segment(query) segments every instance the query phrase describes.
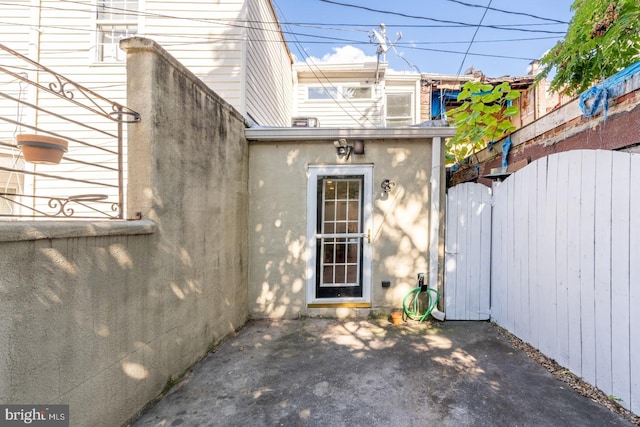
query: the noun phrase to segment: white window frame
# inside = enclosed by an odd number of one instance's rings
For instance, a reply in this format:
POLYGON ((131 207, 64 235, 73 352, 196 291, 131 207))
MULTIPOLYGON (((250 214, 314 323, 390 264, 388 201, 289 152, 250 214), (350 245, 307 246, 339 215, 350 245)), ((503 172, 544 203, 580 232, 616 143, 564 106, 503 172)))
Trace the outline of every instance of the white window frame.
MULTIPOLYGON (((99 9, 101 4, 119 0, 96 0, 94 4, 95 9, 93 15, 94 20, 95 36, 92 52, 93 62, 97 64, 120 64, 124 63, 126 53, 119 48, 119 40, 125 38, 143 34, 143 25, 144 21, 141 13, 144 9, 145 0, 137 0, 137 11, 134 16, 123 19, 103 19, 99 17, 99 9), (126 35, 122 36, 115 40, 110 44, 105 44, 101 43, 102 36, 105 34, 105 30, 109 27, 124 27, 122 26, 131 27, 131 31, 127 31, 126 35), (108 46, 110 51, 106 56, 103 50, 103 46, 108 46)), ((128 9, 131 7, 125 3, 124 8, 128 9)), ((127 2, 135 0, 123 0, 127 2)))
POLYGON ((408 126, 414 124, 415 110, 415 94, 410 91, 387 91, 385 95, 385 127, 408 126), (409 115, 397 116, 388 116, 388 97, 394 95, 410 95, 409 104, 410 110, 409 115), (408 120, 408 124, 394 125, 390 125, 389 123, 390 119, 392 121, 408 120))
POLYGON ((374 87, 371 85, 347 84, 323 85, 309 85, 305 87, 305 100, 313 102, 323 102, 341 100, 347 100, 351 102, 364 101, 371 101, 374 97, 374 87), (313 98, 309 96, 310 89, 320 89, 326 91, 331 90, 335 90, 335 96, 330 96, 326 98, 313 98), (369 87, 370 97, 350 97, 345 95, 349 89, 365 89, 369 87))

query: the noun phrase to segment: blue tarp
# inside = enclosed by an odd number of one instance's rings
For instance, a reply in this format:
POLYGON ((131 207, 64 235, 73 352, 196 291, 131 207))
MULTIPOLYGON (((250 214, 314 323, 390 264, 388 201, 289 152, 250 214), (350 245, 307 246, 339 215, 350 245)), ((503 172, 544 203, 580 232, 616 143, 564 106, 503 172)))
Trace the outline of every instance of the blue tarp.
POLYGON ((627 80, 636 74, 640 73, 640 61, 615 74, 594 87, 592 87, 580 95, 579 102, 579 106, 585 117, 590 117, 598 113, 601 108, 604 110, 604 117, 606 120, 609 104, 609 100, 623 95, 624 87, 627 80))
POLYGON ((444 105, 447 100, 456 100, 461 91, 443 91, 437 90, 432 92, 431 107, 431 118, 436 119, 445 118, 441 116, 444 111, 444 105))

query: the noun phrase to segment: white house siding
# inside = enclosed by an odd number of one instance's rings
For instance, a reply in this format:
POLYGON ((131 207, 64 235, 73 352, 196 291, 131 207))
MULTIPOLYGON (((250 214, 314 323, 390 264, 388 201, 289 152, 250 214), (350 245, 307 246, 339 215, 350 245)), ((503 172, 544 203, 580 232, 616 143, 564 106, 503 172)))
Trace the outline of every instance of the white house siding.
MULTIPOLYGON (((30 0, 16 0, 11 7, 5 6, 0 6, 0 43, 25 55, 29 55, 29 40, 31 19, 31 13, 30 0)), ((15 78, 4 73, 0 73, 0 92, 18 98, 27 99, 28 95, 25 88, 13 83, 15 78)), ((0 99, 0 117, 15 120, 22 112, 17 110, 13 104, 0 99)), ((15 125, 0 119, 0 141, 5 141, 12 137, 15 129, 15 125)), ((1 65, 8 65, 14 62, 9 56, 2 53, 1 55, 2 61, 0 61, 1 65)), ((6 150, 0 149, 0 153, 6 150)))
POLYGON ((246 76, 246 102, 247 114, 256 122, 261 125, 282 126, 289 126, 292 114, 293 90, 292 61, 284 40, 273 9, 269 1, 262 0, 248 1, 248 21, 247 26, 248 44, 246 76))
MULTIPOLYGON (((383 127, 383 105, 384 81, 375 82, 375 68, 360 71, 356 73, 345 71, 331 71, 312 65, 308 69, 298 72, 298 82, 295 93, 297 106, 294 115, 298 117, 315 117, 319 119, 321 127, 383 127), (319 88, 335 88, 339 90, 344 87, 353 87, 356 86, 372 86, 372 99, 343 99, 339 97, 335 99, 326 99, 318 100, 308 99, 308 88, 312 87, 319 88)), ((354 69, 358 65, 352 65, 354 69)))
MULTIPOLYGON (((124 104, 126 99, 124 64, 96 64, 93 57, 96 39, 95 24, 95 2, 62 2, 54 0, 40 0, 40 7, 33 10, 39 11, 39 27, 38 62, 63 76, 112 100, 124 104)), ((116 149, 116 138, 108 138, 59 118, 38 112, 36 124, 39 128, 61 135, 69 140, 69 151, 64 157, 97 163, 117 169, 117 156, 88 148, 75 140, 116 149)), ((82 123, 86 123, 112 133, 116 132, 117 124, 45 91, 39 91, 37 101, 39 106, 82 123)), ((59 197, 73 195, 95 193, 107 195, 112 201, 117 201, 118 188, 106 188, 69 181, 63 182, 39 177, 34 185, 38 194, 59 197)), ((117 173, 96 168, 87 168, 71 162, 64 162, 57 166, 37 165, 36 170, 43 173, 61 175, 77 179, 101 182, 117 186, 117 173)), ((65 93, 73 93, 73 99, 85 104, 91 104, 73 85, 65 85, 65 93)), ((40 73, 39 82, 44 86, 57 83, 56 79, 48 73, 40 73)), ((49 213, 51 209, 44 206, 48 201, 44 200, 36 206, 49 213)), ((109 104, 101 104, 107 111, 111 110, 109 104)))
POLYGON ((296 107, 293 115, 303 117, 315 117, 319 119, 321 127, 384 127, 386 115, 386 94, 393 93, 411 93, 411 124, 420 123, 420 75, 416 73, 399 73, 387 70, 384 63, 378 69, 375 63, 365 64, 300 64, 296 65, 298 83, 296 87, 296 107), (368 99, 343 98, 338 94, 335 99, 308 99, 308 88, 336 89, 339 93, 343 87, 365 87, 369 85, 372 89, 372 97, 368 99))
MULTIPOLYGON (((204 0, 181 1, 155 0, 139 0, 141 12, 138 21, 138 35, 154 39, 215 91, 245 116, 248 112, 264 125, 288 125, 290 120, 291 90, 289 58, 280 33, 265 31, 251 36, 247 35, 248 2, 256 20, 275 20, 268 0, 223 0, 215 2, 204 0), (258 40, 266 37, 273 38, 272 50, 266 51, 257 46, 251 62, 247 64, 246 39, 258 40), (260 77, 254 85, 263 91, 244 91, 248 79, 252 84, 260 77), (246 76, 252 66, 258 69, 250 79, 246 76), (245 98, 254 96, 260 99, 245 104, 245 98)), ((57 0, 18 0, 10 6, 1 6, 2 18, 0 28, 1 43, 21 52, 53 70, 113 101, 126 105, 126 86, 125 63, 96 63, 96 19, 95 0, 64 2, 57 0)), ((81 129, 50 116, 39 114, 28 121, 44 129, 94 144, 116 147, 115 139, 89 135, 81 129)), ((90 112, 40 90, 37 97, 39 105, 54 109, 58 113, 82 122, 93 124, 106 122, 90 112)), ((82 184, 67 182, 61 192, 59 183, 38 178, 37 190, 39 194, 62 195, 92 193, 105 193, 104 189, 91 189, 82 184)), ((54 167, 38 165, 38 172, 81 175, 81 179, 96 179, 116 184, 117 176, 111 172, 109 178, 102 172, 79 170, 76 165, 65 162, 54 167)), ((68 156, 116 167, 117 159, 114 155, 98 152, 89 153, 81 144, 71 141, 68 156)), ((30 131, 27 127, 20 129, 6 129, 0 123, 0 140, 13 140, 15 133, 30 131)), ((0 110, 5 106, 10 109, 6 114, 16 116, 15 105, 0 99, 0 110)), ((41 73, 39 77, 42 84, 47 85, 55 80, 52 76, 41 73)), ((115 132, 116 124, 108 121, 109 131, 115 132)), ((106 191, 110 197, 117 197, 116 189, 106 191)), ((36 99, 35 93, 29 97, 23 93, 23 98, 36 99)))
MULTIPOLYGON (((266 116, 261 125, 288 125, 291 114, 291 81, 290 58, 277 24, 271 24, 275 19, 269 0, 247 0, 249 15, 244 0, 218 1, 214 3, 206 0, 180 1, 140 0, 142 11, 138 24, 139 35, 155 40, 241 113, 246 114, 244 96, 260 98, 247 103, 260 113, 252 112, 252 116, 266 116), (250 58, 245 62, 245 39, 254 41, 268 39, 266 43, 252 44, 250 58), (252 73, 247 79, 250 87, 258 87, 244 93, 245 73, 252 73), (266 23, 259 27, 246 23, 247 18, 266 23)), ((38 58, 42 64, 115 101, 122 102, 126 99, 124 63, 101 64, 95 62, 95 0, 64 2, 57 0, 16 0, 16 6, 3 6, 1 21, 10 25, 0 25, 0 35, 4 44, 20 47, 26 54, 30 42, 29 25, 33 20, 28 13, 39 11, 35 4, 40 3, 40 50, 38 58)))
POLYGON ((243 12, 244 0, 231 0, 213 2, 204 0, 182 1, 168 1, 146 0, 145 31, 142 35, 156 41, 210 87, 240 112, 246 115, 241 88, 243 76, 242 62, 245 27, 243 12))

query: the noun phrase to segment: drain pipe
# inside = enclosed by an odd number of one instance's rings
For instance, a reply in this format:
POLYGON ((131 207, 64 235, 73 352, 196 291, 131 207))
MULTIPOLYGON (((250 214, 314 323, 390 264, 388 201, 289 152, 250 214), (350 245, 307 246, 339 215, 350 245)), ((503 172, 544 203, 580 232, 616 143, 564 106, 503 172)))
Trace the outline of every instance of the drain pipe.
MULTIPOLYGON (((443 151, 442 147, 443 141, 441 137, 434 137, 432 140, 432 166, 430 180, 430 225, 429 269, 428 284, 430 288, 438 290, 439 264, 440 236, 440 226, 441 220, 440 216, 441 208, 441 189, 442 181, 441 177, 443 165, 443 151)), ((445 321, 445 313, 440 311, 435 307, 431 313, 432 317, 441 321, 445 321)))

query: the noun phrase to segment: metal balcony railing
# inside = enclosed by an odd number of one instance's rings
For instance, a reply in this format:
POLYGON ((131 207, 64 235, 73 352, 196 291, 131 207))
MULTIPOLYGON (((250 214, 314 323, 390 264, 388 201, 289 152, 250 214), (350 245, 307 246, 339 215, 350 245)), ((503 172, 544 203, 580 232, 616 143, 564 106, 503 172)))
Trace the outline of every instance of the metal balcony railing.
POLYGON ((61 219, 92 219, 99 218, 122 219, 124 215, 124 124, 140 121, 139 114, 124 106, 108 99, 32 60, 0 43, 0 217, 20 219, 50 218, 61 219), (60 147, 50 141, 64 140, 68 145, 67 151, 57 165, 54 160, 37 158, 29 151, 44 148, 60 153, 60 147))

